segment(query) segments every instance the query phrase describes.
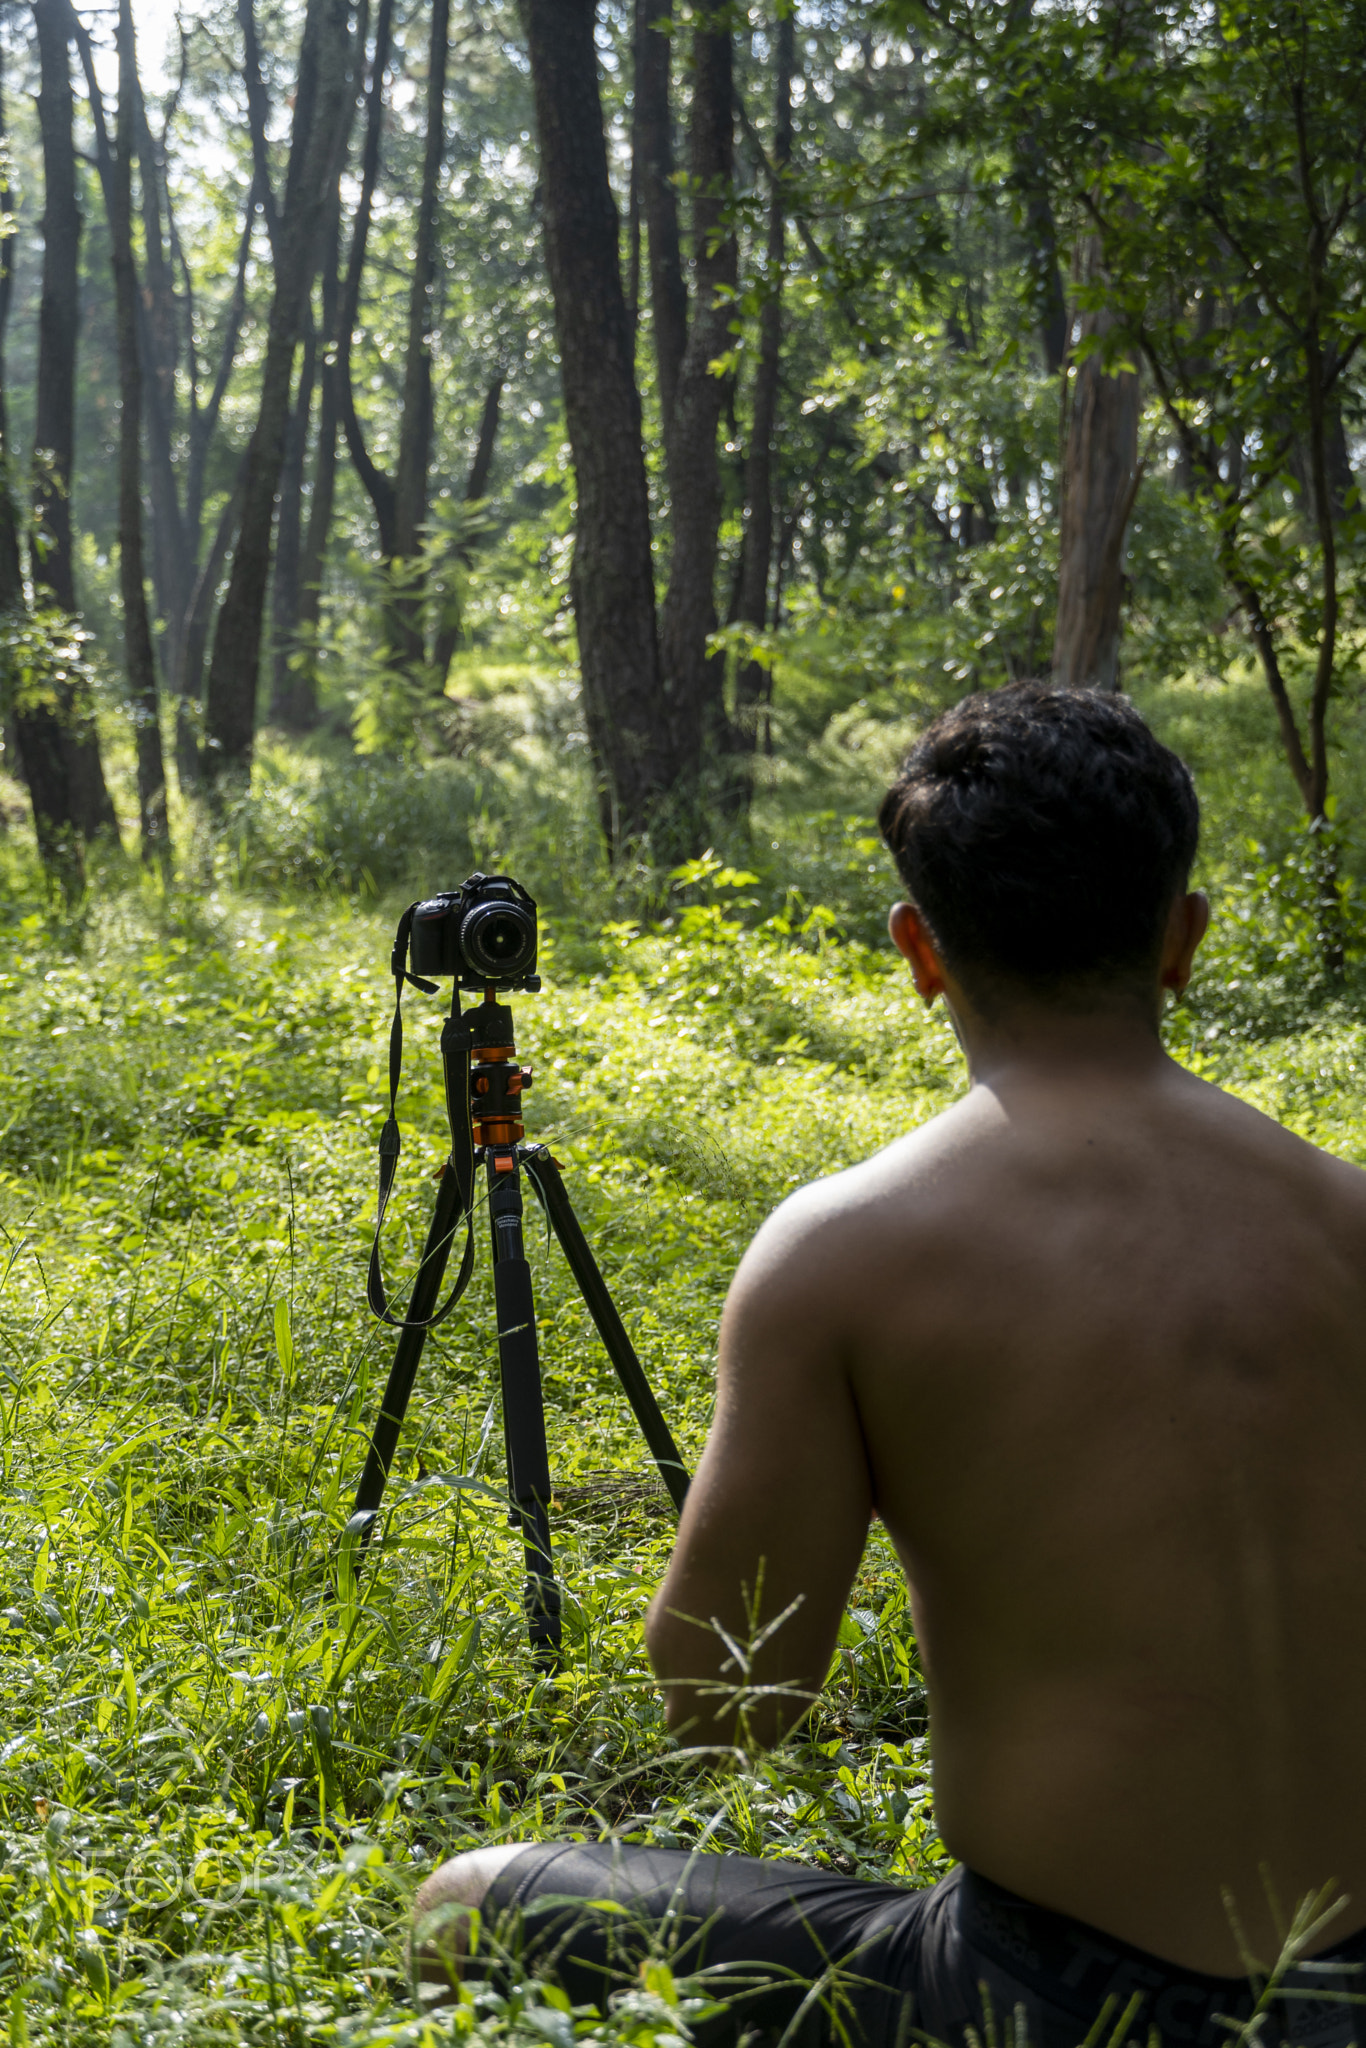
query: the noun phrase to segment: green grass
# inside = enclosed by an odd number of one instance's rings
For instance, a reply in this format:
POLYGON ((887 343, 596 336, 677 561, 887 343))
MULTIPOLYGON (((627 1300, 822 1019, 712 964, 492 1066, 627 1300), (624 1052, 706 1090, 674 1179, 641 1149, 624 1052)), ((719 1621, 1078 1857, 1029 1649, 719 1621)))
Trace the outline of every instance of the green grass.
MULTIPOLYGON (((553 1687, 534 1672, 523 1640, 519 1559, 504 1513, 488 1274, 428 1345, 379 1554, 356 1589, 337 1580, 337 1553, 389 1349, 362 1305, 389 1018, 390 891, 506 860, 549 906, 544 993, 515 1003, 522 1054, 536 1064, 530 1132, 552 1143, 643 1361, 690 1460, 709 1423, 717 1317, 731 1271, 758 1221, 795 1185, 860 1157, 945 1106, 963 1080, 948 1026, 921 1010, 878 934, 891 883, 866 821, 880 768, 867 733, 852 751, 835 737, 773 779, 743 858, 758 881, 683 891, 667 925, 641 929, 631 888, 602 872, 583 795, 529 728, 524 754, 497 771, 456 760, 426 772, 273 759, 231 834, 185 859, 199 886, 166 895, 112 871, 96 892, 83 938, 48 923, 21 846, 0 859, 0 1271, 0 2004, 16 2042, 418 2043, 481 2036, 567 2043, 575 2025, 536 1984, 430 2011, 409 1982, 404 1937, 412 1892, 440 1856, 477 1842, 571 1833, 762 1851, 922 1885, 941 1872, 913 1635, 894 1558, 873 1536, 826 1694, 804 1738, 746 1767, 720 1773, 670 1744, 642 1655, 639 1620, 669 1547, 671 1523, 583 1307, 535 1215, 528 1235, 538 1297, 569 1660, 553 1687), (377 872, 361 856, 380 817, 389 838, 377 872)), ((1248 845, 1278 830, 1274 756, 1244 747, 1252 700, 1231 690, 1198 731, 1216 804, 1207 867, 1224 923, 1171 1037, 1181 1056, 1347 1156, 1366 1160, 1358 970, 1330 1001, 1314 981, 1312 934, 1282 867, 1248 845)), ((442 1147, 435 1002, 411 996, 402 1110, 405 1150, 387 1266, 411 1274, 442 1147)), ((658 1972, 629 2009, 576 2026, 594 2039, 666 2040, 686 2024, 686 1990, 658 1972)), ((1201 708, 1176 687, 1153 711, 1177 728, 1201 708)))
MULTIPOLYGON (((401 1939, 412 1890, 436 1857, 474 1842, 574 1830, 818 1855, 923 1882, 942 1866, 925 1781, 923 1710, 901 1588, 886 1549, 872 1547, 832 1691, 809 1741, 750 1771, 720 1776, 671 1751, 642 1657, 638 1621, 669 1545, 655 1488, 605 1489, 602 1473, 647 1474, 645 1453, 557 1252, 531 1228, 568 1617, 569 1669, 553 1689, 535 1676, 522 1639, 520 1567, 498 1493, 495 1350, 487 1274, 427 1349, 382 1554, 350 1602, 332 1597, 335 1558, 388 1350, 361 1302, 389 1013, 388 920, 333 901, 305 909, 221 895, 190 907, 132 893, 102 899, 79 959, 54 952, 38 917, 12 929, 2 988, 0 1448, 4 1456, 0 1980, 31 2040, 390 2040, 418 2027, 401 1939)), ((944 1102, 955 1083, 951 1041, 939 1021, 916 1022, 885 959, 803 936, 746 932, 695 906, 690 938, 549 936, 546 993, 516 1005, 523 1049, 537 1064, 532 1127, 553 1143, 642 1357, 690 1458, 709 1420, 716 1318, 731 1269, 760 1216, 811 1172, 842 1165, 944 1102)), ((411 997, 399 1214, 387 1251, 393 1272, 411 1271, 441 1140, 435 1004, 411 997)))

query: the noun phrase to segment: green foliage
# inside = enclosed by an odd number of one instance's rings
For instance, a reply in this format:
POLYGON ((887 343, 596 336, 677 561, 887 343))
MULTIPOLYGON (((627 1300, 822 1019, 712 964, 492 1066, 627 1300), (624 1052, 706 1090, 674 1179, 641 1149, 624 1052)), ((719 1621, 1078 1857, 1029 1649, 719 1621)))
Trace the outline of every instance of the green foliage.
POLYGON ((70 717, 73 700, 89 705, 101 681, 99 665, 90 658, 92 636, 79 622, 53 606, 0 613, 0 700, 6 715, 46 709, 61 717, 70 717))

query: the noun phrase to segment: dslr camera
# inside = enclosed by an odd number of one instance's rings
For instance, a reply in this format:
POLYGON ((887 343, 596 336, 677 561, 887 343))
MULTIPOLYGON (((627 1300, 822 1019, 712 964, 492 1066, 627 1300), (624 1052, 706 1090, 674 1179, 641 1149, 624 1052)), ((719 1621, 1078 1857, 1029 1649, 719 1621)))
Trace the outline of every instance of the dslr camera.
POLYGON ((410 940, 410 964, 415 975, 452 978, 463 989, 536 992, 542 986, 536 970, 538 935, 536 904, 527 891, 510 876, 475 873, 461 886, 418 903, 413 909, 410 940))

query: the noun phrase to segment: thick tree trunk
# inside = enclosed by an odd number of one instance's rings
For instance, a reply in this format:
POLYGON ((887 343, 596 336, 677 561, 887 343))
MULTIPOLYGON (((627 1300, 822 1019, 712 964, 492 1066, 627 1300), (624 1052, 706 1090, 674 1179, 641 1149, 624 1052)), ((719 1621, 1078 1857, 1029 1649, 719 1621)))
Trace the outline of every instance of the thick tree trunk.
POLYGON ((117 35, 119 85, 116 156, 113 171, 111 228, 120 388, 119 540, 126 671, 135 730, 141 852, 144 863, 168 863, 171 853, 155 659, 144 582, 141 479, 142 376, 139 353, 137 284, 132 241, 132 162, 135 148, 136 62, 131 0, 119 0, 117 35))
MULTIPOLYGON (((1127 369, 1107 373, 1098 354, 1091 355, 1072 373, 1069 384, 1062 484, 1058 602, 1052 662, 1053 680, 1066 687, 1118 689, 1125 533, 1140 479, 1138 448, 1140 393, 1138 373, 1127 369)), ((1084 313, 1079 324, 1083 336, 1105 335, 1112 317, 1103 310, 1084 313)), ((1089 277, 1100 260, 1098 242, 1089 237, 1079 252, 1078 275, 1089 277)))
POLYGON ((535 102, 546 256, 553 296, 568 432, 576 471, 577 509, 572 580, 586 723, 600 778, 601 815, 610 850, 615 854, 651 827, 672 784, 671 744, 661 695, 647 486, 631 333, 620 273, 617 213, 610 186, 595 51, 595 0, 523 0, 535 102))
POLYGON ((727 216, 733 181, 733 64, 729 17, 704 16, 693 34, 693 86, 690 131, 694 304, 671 423, 666 430, 671 503, 672 566, 660 626, 661 664, 669 703, 678 775, 676 799, 678 843, 686 851, 697 851, 706 834, 703 784, 707 770, 729 746, 724 701, 725 656, 707 653, 707 640, 716 627, 715 582, 722 488, 716 438, 728 387, 710 366, 731 347, 732 297, 737 278, 737 246, 727 216))
POLYGON ((682 260, 675 171, 671 87, 672 34, 667 33, 672 12, 668 0, 636 0, 634 36, 635 80, 633 123, 633 157, 647 237, 652 325, 661 415, 667 444, 675 407, 688 332, 688 296, 682 260))
POLYGON ((257 422, 247 453, 239 533, 228 590, 220 613, 208 678, 205 721, 205 768, 214 781, 250 775, 263 620, 271 557, 274 503, 283 457, 295 352, 320 252, 321 228, 344 137, 351 62, 350 0, 308 0, 301 46, 287 181, 257 422))
MULTIPOLYGON (((742 549, 737 617, 761 631, 770 623, 769 593, 774 551, 773 460, 782 347, 782 299, 786 233, 786 179, 791 161, 793 134, 791 90, 795 59, 795 21, 792 9, 783 10, 773 26, 774 122, 766 256, 765 296, 760 315, 760 340, 745 477, 746 522, 742 549)), ((732 800, 739 811, 747 808, 753 782, 749 762, 766 728, 766 709, 771 699, 771 667, 753 659, 742 665, 737 676, 734 745, 737 755, 731 783, 732 800)))
MULTIPOLYGON (((82 223, 77 198, 69 40, 72 19, 68 0, 33 0, 40 63, 39 117, 44 171, 43 257, 35 411, 33 580, 36 590, 69 616, 76 612, 70 493, 74 462, 75 382, 78 318, 78 258, 82 223)), ((117 820, 103 774, 93 708, 86 690, 66 679, 55 686, 70 793, 70 813, 79 832, 88 839, 105 829, 117 833, 117 820)))

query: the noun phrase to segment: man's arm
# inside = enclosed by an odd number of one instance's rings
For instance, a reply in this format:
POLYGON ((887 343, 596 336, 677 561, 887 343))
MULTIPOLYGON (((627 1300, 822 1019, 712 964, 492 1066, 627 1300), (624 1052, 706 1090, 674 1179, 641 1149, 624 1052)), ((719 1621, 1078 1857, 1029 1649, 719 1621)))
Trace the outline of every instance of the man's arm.
POLYGON ((824 1679, 867 1534, 872 1501, 868 1462, 845 1364, 854 1333, 841 1329, 838 1265, 801 1198, 765 1225, 740 1267, 722 1318, 717 1410, 703 1457, 690 1490, 670 1566, 646 1622, 648 1651, 665 1691, 669 1728, 696 1743, 775 1742, 806 1711, 824 1679), (790 1609, 744 1671, 719 1631, 724 1630, 746 1653, 754 1638, 790 1609))

